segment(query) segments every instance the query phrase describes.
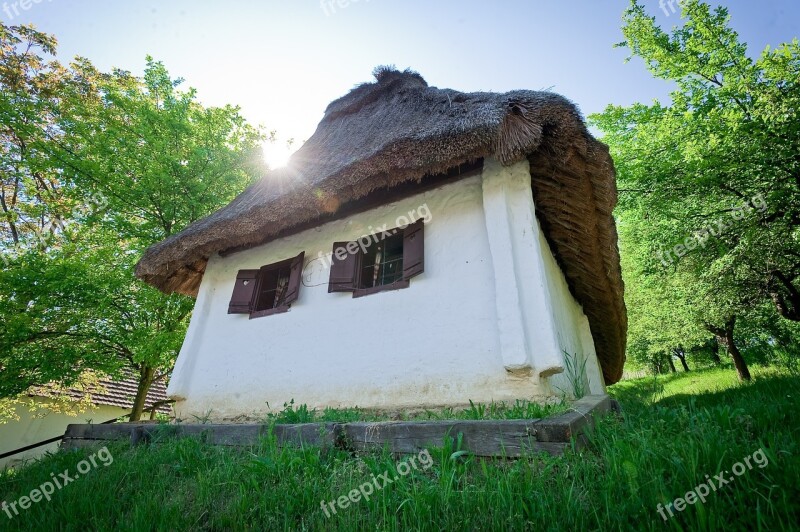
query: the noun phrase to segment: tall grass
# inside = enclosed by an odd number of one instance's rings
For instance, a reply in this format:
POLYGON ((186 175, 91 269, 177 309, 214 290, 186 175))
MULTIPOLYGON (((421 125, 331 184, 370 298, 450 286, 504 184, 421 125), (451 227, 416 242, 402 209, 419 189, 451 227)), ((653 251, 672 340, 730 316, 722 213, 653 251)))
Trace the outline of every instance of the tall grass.
MULTIPOLYGON (((519 460, 483 460, 461 453, 457 441, 430 450, 435 462, 429 470, 414 470, 363 500, 326 518, 319 504, 343 496, 380 473, 394 471, 400 459, 386 452, 356 456, 335 449, 279 449, 269 437, 252 449, 215 448, 192 439, 173 440, 167 433, 150 445, 132 448, 122 444, 109 447, 115 459, 111 466, 94 469, 56 493, 51 502, 41 501, 11 520, 0 512, 0 528, 12 530, 250 530, 534 530, 791 530, 800 522, 800 425, 798 376, 755 369, 754 382, 742 386, 723 371, 703 371, 624 382, 610 390, 623 405, 623 415, 604 418, 589 435, 589 447, 558 457, 539 455, 519 460), (761 448, 770 464, 743 474, 730 484, 664 522, 655 507, 683 496, 688 490, 761 448)), ((0 496, 7 501, 15 500, 59 472, 70 470, 91 451, 60 453, 14 473, 7 473, 0 481, 0 496)))
POLYGON ((552 404, 542 404, 527 400, 516 400, 513 404, 503 401, 486 404, 470 402, 469 408, 458 408, 448 407, 434 410, 428 409, 406 412, 390 412, 351 408, 325 408, 322 412, 308 408, 306 404, 295 405, 294 400, 283 404, 283 409, 279 412, 268 414, 264 421, 266 424, 285 423, 338 422, 360 422, 398 420, 410 421, 439 420, 471 420, 490 419, 494 420, 511 419, 538 419, 567 412, 571 406, 567 400, 563 399, 552 404))
POLYGON ((576 399, 580 399, 587 395, 588 391, 588 382, 586 374, 586 367, 587 359, 582 357, 578 353, 572 354, 563 350, 565 367, 565 377, 572 390, 560 390, 565 397, 570 395, 576 399))

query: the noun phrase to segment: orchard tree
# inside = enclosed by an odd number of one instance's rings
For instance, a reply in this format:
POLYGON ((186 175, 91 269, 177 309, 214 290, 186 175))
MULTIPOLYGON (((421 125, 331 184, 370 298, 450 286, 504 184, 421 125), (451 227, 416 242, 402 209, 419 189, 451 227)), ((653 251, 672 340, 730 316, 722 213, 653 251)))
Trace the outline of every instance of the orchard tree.
POLYGON ((252 182, 262 169, 260 153, 261 133, 247 124, 236 107, 206 108, 197 103, 194 90, 178 91, 181 80, 172 80, 163 65, 148 57, 144 77, 141 81, 120 70, 108 75, 99 73, 84 59, 73 64, 74 78, 61 104, 65 118, 59 123, 64 135, 55 145, 54 156, 62 165, 64 177, 75 187, 84 202, 94 197, 104 197, 105 208, 101 217, 86 220, 89 226, 102 226, 102 233, 110 236, 119 253, 112 263, 115 271, 107 270, 107 279, 116 279, 120 282, 110 286, 108 315, 113 316, 117 332, 128 349, 124 360, 139 373, 139 386, 132 418, 140 416, 148 389, 152 383, 165 377, 171 369, 183 339, 194 300, 180 295, 164 295, 134 279, 133 267, 146 247, 165 238, 225 204, 252 182))
POLYGON ((2 117, 6 128, 2 154, 4 207, 2 223, 2 255, 7 266, 0 275, 0 312, 4 326, 0 333, 0 395, 7 397, 50 382, 68 385, 87 369, 118 376, 133 370, 140 380, 131 419, 139 419, 151 384, 169 375, 184 335, 193 300, 183 296, 163 294, 133 278, 133 268, 144 249, 227 203, 262 171, 260 155, 261 132, 247 124, 236 107, 206 108, 197 102, 194 90, 180 91, 181 80, 173 80, 163 65, 148 57, 143 79, 119 70, 109 73, 98 72, 87 59, 78 58, 67 69, 48 57, 55 54, 55 40, 30 28, 2 27, 2 117))
POLYGON ((46 238, 57 231, 65 214, 66 207, 58 168, 53 166, 45 154, 48 138, 56 134, 53 99, 65 82, 66 71, 56 63, 47 61, 41 56, 55 53, 55 39, 26 26, 8 28, 0 23, 0 144, 0 240, 5 261, 14 253, 32 247, 42 248, 46 238))
POLYGON ((629 354, 632 362, 640 366, 662 368, 664 361, 668 363, 670 370, 674 372, 674 356, 678 353, 684 358, 678 357, 686 369, 685 350, 700 345, 709 338, 698 318, 698 312, 691 299, 692 293, 697 290, 695 277, 669 271, 654 255, 652 242, 658 238, 648 221, 648 214, 632 207, 618 214, 622 267, 626 283, 626 299, 629 315, 629 354))
POLYGON ((663 299, 657 296, 658 284, 670 287, 684 323, 693 322, 680 328, 696 340, 700 333, 715 335, 735 361, 741 379, 750 376, 734 340, 736 322, 756 311, 767 300, 784 319, 800 321, 800 232, 800 123, 796 114, 800 104, 800 44, 796 41, 765 50, 758 59, 752 59, 735 31, 730 28, 728 11, 694 0, 683 2, 684 25, 665 34, 637 0, 633 0, 624 17, 625 46, 633 56, 642 58, 653 76, 676 83, 669 105, 657 102, 627 107, 609 106, 603 113, 590 118, 602 131, 616 161, 620 192, 619 217, 638 231, 636 246, 637 272, 626 272, 627 288, 642 283, 641 308, 632 308, 632 335, 638 334, 635 320, 664 316, 663 299))

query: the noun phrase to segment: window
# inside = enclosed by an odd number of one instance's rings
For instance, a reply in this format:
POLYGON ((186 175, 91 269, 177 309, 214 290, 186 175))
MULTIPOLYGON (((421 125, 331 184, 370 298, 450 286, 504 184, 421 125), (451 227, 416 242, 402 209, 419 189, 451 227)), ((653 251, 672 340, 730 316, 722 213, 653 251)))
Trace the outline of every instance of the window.
POLYGON ((250 319, 288 311, 292 302, 298 299, 304 255, 304 251, 296 257, 279 262, 264 266, 257 270, 239 270, 228 310, 228 314, 249 314, 250 319))
POLYGON ((383 237, 370 239, 370 243, 366 245, 362 244, 363 239, 356 242, 334 242, 328 292, 353 292, 354 298, 386 290, 406 288, 410 285, 409 280, 424 271, 424 224, 421 219, 404 228, 388 231, 383 237))
POLYGON ((373 241, 362 256, 360 267, 359 280, 357 284, 357 288, 364 289, 387 285, 402 280, 403 240, 403 234, 399 233, 388 237, 378 242, 373 241))

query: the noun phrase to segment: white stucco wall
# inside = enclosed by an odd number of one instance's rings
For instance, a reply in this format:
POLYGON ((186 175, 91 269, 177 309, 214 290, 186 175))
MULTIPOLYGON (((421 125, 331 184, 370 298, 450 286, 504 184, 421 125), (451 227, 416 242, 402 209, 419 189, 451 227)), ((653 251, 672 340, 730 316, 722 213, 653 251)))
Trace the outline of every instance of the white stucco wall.
MULTIPOLYGON (((505 335, 516 338, 518 343, 527 347, 527 356, 521 353, 515 358, 506 354, 506 369, 529 368, 536 375, 543 378, 540 383, 550 395, 574 395, 575 379, 584 382, 583 393, 605 394, 605 387, 587 318, 581 306, 570 293, 566 280, 551 251, 535 215, 535 207, 531 192, 531 179, 528 163, 524 162, 508 167, 501 166, 496 160, 488 159, 485 163, 483 175, 484 213, 489 230, 495 274, 496 296, 501 338, 505 335), (573 364, 567 364, 564 357, 569 357, 573 364), (511 321, 511 325, 503 325, 504 320, 511 321), (502 296, 505 285, 506 298, 502 296)), ((515 350, 520 353, 524 348, 520 347, 515 350)))
MULTIPOLYGON (((120 407, 105 405, 99 405, 94 408, 75 416, 59 413, 38 411, 35 415, 26 408, 16 407, 15 412, 19 420, 0 424, 0 454, 55 437, 64 435, 68 424, 93 423, 101 423, 121 416, 131 411, 120 407)), ((54 442, 0 460, 0 469, 17 465, 22 462, 35 459, 49 452, 55 452, 58 448, 59 442, 54 442)))
POLYGON ((535 223, 527 162, 506 169, 489 160, 482 173, 403 200, 339 220, 224 258, 215 255, 208 262, 188 332, 169 385, 168 394, 179 401, 174 408, 179 418, 189 421, 195 416, 223 420, 262 417, 269 409, 278 410, 291 399, 315 408, 353 406, 368 408, 408 408, 520 399, 539 399, 554 394, 547 377, 563 369, 562 348, 592 356, 584 341, 589 324, 568 292, 566 301, 554 305, 545 301, 551 292, 563 298, 559 283, 567 285, 535 223), (328 269, 318 255, 330 253, 333 242, 356 239, 385 224, 390 229, 411 212, 425 219, 425 272, 411 280, 411 287, 353 299, 351 293, 327 293, 328 269), (289 312, 250 320, 248 316, 226 314, 237 270, 255 268, 298 255, 305 250, 306 263, 299 297, 289 312), (516 197, 527 179, 527 199, 516 197))
POLYGON ((596 354, 595 347, 588 320, 581 306, 570 293, 566 280, 553 255, 549 250, 544 234, 539 230, 538 235, 542 248, 547 248, 549 252, 542 254, 547 280, 547 300, 550 304, 551 314, 555 321, 556 339, 562 356, 571 356, 574 361, 574 374, 570 375, 565 364, 565 371, 552 377, 548 382, 553 393, 559 395, 563 392, 574 393, 572 379, 583 380, 586 391, 590 394, 606 394, 605 384, 596 354))

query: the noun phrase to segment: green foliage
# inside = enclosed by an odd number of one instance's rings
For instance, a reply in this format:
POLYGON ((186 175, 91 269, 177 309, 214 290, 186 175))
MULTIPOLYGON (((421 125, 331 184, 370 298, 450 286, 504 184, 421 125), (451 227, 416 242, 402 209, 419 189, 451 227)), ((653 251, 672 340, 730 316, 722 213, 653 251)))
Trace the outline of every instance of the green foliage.
POLYGON ((0 280, 0 397, 13 397, 32 386, 55 382, 68 386, 89 368, 113 375, 134 371, 144 383, 164 377, 171 369, 183 339, 193 301, 183 296, 163 294, 135 280, 132 271, 143 250, 224 205, 254 180, 260 170, 257 160, 262 133, 248 125, 235 107, 207 108, 197 103, 194 89, 180 91, 181 80, 172 79, 163 64, 149 57, 141 80, 123 71, 99 72, 85 58, 78 58, 67 68, 54 60, 56 40, 30 27, 0 27, 0 120, 4 125, 0 147, 0 200, 0 255, 4 262, 0 280))
POLYGON ((569 384, 570 390, 559 390, 562 394, 571 396, 576 399, 580 399, 588 394, 588 382, 586 372, 586 367, 587 359, 577 354, 571 354, 563 350, 565 367, 565 375, 566 379, 569 384))
POLYGON ((727 8, 713 9, 698 0, 682 2, 685 23, 666 34, 640 3, 634 0, 625 13, 623 31, 631 56, 641 58, 655 77, 676 83, 669 106, 658 102, 623 107, 611 106, 590 120, 603 131, 617 165, 620 196, 618 215, 630 326, 631 359, 644 366, 680 345, 690 348, 707 342, 710 328, 718 328, 735 315, 738 323, 762 321, 765 305, 792 321, 800 319, 797 281, 800 270, 800 126, 795 110, 800 108, 800 44, 797 40, 764 50, 758 58, 750 58, 746 46, 730 27, 727 8))
MULTIPOLYGON (((277 423, 286 423, 290 424, 307 423, 314 421, 316 412, 308 409, 307 405, 302 404, 295 407, 293 398, 289 403, 284 403, 282 411, 276 414, 272 414, 268 415, 268 422, 277 423)), ((326 415, 330 414, 330 410, 326 409, 326 415)), ((345 411, 345 415, 348 415, 348 411, 345 411)))
MULTIPOLYGON (((273 436, 264 439, 260 445, 242 449, 207 445, 196 439, 172 439, 168 426, 151 444, 131 448, 126 442, 109 448, 115 460, 110 466, 96 468, 56 493, 51 502, 41 501, 12 520, 0 513, 5 530, 57 529, 67 523, 91 523, 96 529, 147 530, 359 530, 363 529, 396 530, 462 529, 499 530, 664 530, 790 530, 800 519, 800 501, 796 480, 800 474, 800 412, 797 408, 798 378, 754 367, 754 382, 741 385, 730 371, 714 370, 656 378, 664 392, 653 398, 653 378, 624 382, 610 388, 622 404, 623 416, 605 417, 589 437, 589 447, 556 458, 543 454, 516 460, 484 460, 464 454, 456 439, 430 449, 434 464, 427 470, 412 470, 372 496, 326 517, 320 502, 334 500, 384 472, 394 472, 402 459, 387 452, 354 455, 333 448, 279 448, 273 436), (711 476, 727 469, 762 448, 769 462, 765 468, 754 467, 732 482, 664 523, 655 507, 680 497, 711 476), (108 502, 108 493, 115 493, 113 505, 108 502)), ((0 478, 0 499, 12 502, 63 470, 72 471, 91 450, 58 454, 0 478)))
POLYGON ((0 237, 5 245, 0 251, 0 258, 6 259, 9 254, 9 246, 40 247, 59 225, 69 209, 62 197, 58 171, 42 153, 49 138, 58 132, 54 117, 54 101, 65 77, 64 69, 47 61, 40 53, 55 54, 56 38, 38 32, 30 26, 8 27, 0 23, 0 121, 3 125, 0 135, 0 226, 0 237))
POLYGON ((182 80, 173 80, 162 63, 148 57, 143 80, 135 78, 125 72, 99 73, 85 60, 73 64, 73 84, 68 85, 62 111, 70 118, 59 123, 65 134, 56 151, 63 165, 64 176, 79 190, 102 195, 109 202, 102 221, 105 228, 132 240, 141 248, 163 239, 225 204, 252 182, 259 171, 260 132, 247 125, 236 107, 204 108, 196 100, 196 90, 178 91, 182 80))

